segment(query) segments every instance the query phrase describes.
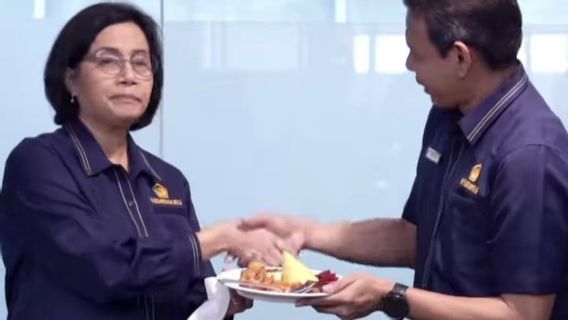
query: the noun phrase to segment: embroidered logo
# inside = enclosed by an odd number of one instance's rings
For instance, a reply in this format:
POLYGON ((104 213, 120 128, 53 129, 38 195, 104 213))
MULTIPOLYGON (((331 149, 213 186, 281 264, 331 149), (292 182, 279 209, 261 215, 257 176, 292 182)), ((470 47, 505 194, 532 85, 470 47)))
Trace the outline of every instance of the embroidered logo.
POLYGON ((476 164, 472 169, 469 176, 468 180, 474 183, 476 183, 480 176, 482 167, 482 164, 476 164))
POLYGON ((161 199, 167 199, 169 198, 169 194, 167 188, 166 188, 162 185, 158 183, 156 183, 153 188, 153 190, 156 196, 161 199))
POLYGON ((178 207, 183 205, 183 203, 181 199, 170 199, 169 194, 169 193, 166 187, 159 183, 156 183, 152 188, 153 191, 156 196, 157 197, 151 197, 150 199, 153 204, 160 205, 178 206, 178 207))

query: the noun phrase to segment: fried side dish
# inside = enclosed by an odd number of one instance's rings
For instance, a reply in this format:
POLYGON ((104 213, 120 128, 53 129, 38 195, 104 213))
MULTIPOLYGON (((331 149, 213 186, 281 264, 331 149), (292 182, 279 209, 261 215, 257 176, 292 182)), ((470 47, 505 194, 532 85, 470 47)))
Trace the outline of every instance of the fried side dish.
POLYGON ((269 267, 259 262, 251 262, 241 273, 241 281, 252 284, 249 287, 261 290, 281 292, 291 292, 299 290, 305 287, 315 285, 307 292, 312 293, 317 293, 322 291, 322 286, 337 280, 337 276, 328 270, 316 275, 317 281, 307 281, 303 283, 298 282, 290 283, 282 281, 282 269, 280 268, 269 267), (254 285, 262 285, 262 287, 256 286, 254 285))

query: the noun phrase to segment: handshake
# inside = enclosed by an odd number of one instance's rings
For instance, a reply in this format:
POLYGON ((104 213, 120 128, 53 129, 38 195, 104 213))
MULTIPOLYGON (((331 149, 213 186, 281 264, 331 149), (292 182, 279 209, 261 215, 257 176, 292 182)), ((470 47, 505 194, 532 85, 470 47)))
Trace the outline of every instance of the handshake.
POLYGON ((268 265, 279 266, 283 261, 283 251, 288 251, 297 254, 300 250, 304 249, 309 238, 309 232, 314 223, 309 219, 291 216, 265 215, 260 215, 236 221, 220 222, 205 229, 197 234, 200 241, 204 258, 208 258, 223 252, 238 259, 239 264, 244 266, 253 261, 258 261, 268 265))

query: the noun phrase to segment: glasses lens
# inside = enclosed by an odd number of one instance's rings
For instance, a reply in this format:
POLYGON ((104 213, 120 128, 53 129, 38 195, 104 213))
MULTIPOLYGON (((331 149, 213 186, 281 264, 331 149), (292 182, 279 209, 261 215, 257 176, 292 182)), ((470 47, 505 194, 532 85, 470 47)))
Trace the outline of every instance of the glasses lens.
POLYGON ((139 75, 144 77, 148 77, 152 76, 153 72, 152 65, 149 58, 145 56, 141 56, 143 57, 132 57, 131 62, 131 64, 135 72, 139 75))
POLYGON ((108 74, 115 75, 121 72, 121 60, 119 57, 110 55, 105 55, 97 57, 97 59, 96 64, 99 69, 104 72, 108 74))

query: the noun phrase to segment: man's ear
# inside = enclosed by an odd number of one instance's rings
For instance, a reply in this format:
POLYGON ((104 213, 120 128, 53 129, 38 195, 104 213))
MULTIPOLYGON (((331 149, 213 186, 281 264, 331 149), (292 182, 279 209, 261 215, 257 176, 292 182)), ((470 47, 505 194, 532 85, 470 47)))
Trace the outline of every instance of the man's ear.
POLYGON ((65 78, 65 84, 67 89, 70 93, 72 97, 76 96, 77 94, 77 72, 73 69, 67 68, 67 69, 64 76, 65 78))
POLYGON ((455 55, 455 59, 456 71, 459 78, 464 78, 470 70, 472 63, 473 59, 472 52, 471 48, 461 41, 456 41, 453 46, 453 50, 455 55))

